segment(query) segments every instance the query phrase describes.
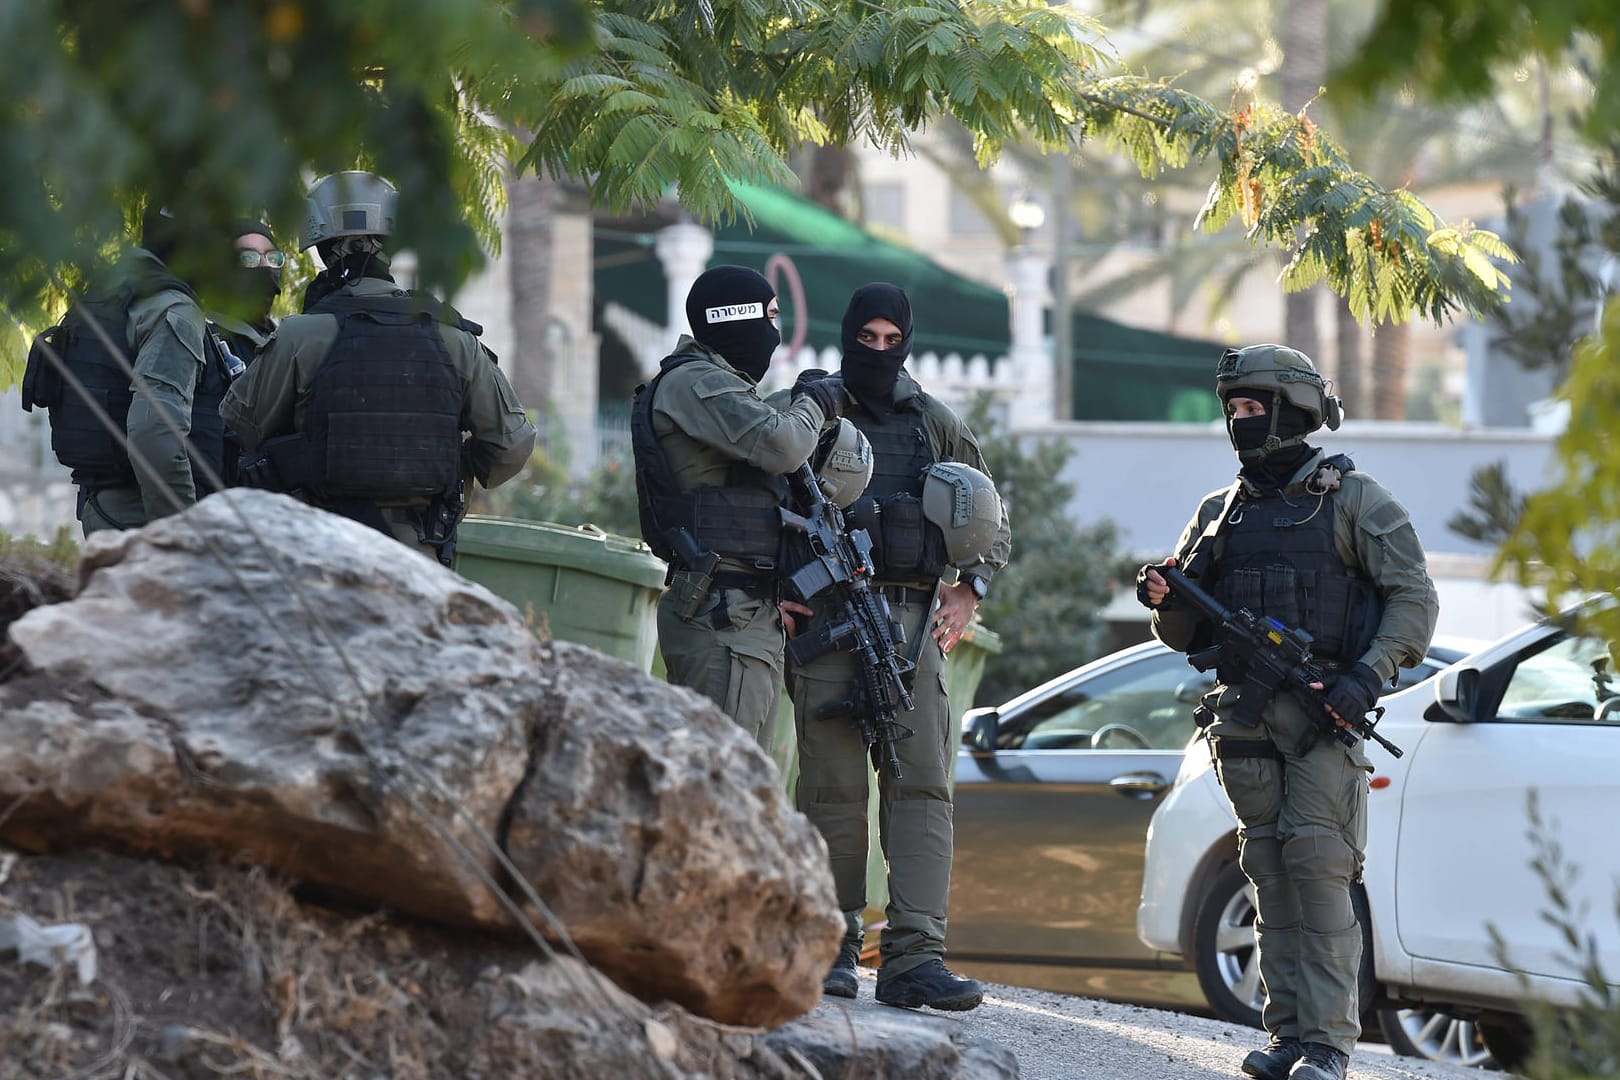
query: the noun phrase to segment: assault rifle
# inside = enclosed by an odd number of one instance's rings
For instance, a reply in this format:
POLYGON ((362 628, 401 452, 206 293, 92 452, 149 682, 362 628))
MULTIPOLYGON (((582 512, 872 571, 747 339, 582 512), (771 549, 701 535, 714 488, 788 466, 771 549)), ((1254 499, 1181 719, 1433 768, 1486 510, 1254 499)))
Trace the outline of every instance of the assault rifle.
POLYGON ((803 537, 811 559, 784 578, 792 595, 804 602, 826 594, 815 630, 789 640, 787 650, 795 664, 805 664, 835 649, 854 653, 858 679, 850 697, 821 708, 817 720, 848 716, 853 720, 869 750, 875 769, 885 769, 898 780, 903 774, 894 743, 915 733, 897 720, 899 711, 915 708, 903 678, 915 666, 896 652, 896 643, 905 641, 903 630, 894 622, 886 598, 870 587, 874 569, 871 540, 865 529, 849 529, 841 509, 825 497, 808 463, 789 476, 790 488, 805 514, 784 507, 780 512, 785 528, 803 537))
POLYGON ((1324 681, 1324 673, 1315 663, 1310 653, 1311 635, 1301 630, 1291 629, 1275 619, 1259 617, 1246 609, 1229 610, 1185 576, 1178 568, 1163 565, 1154 567, 1169 585, 1172 593, 1215 624, 1218 644, 1189 655, 1189 662, 1200 671, 1208 671, 1224 661, 1244 672, 1239 702, 1232 714, 1233 721, 1249 727, 1259 726, 1262 710, 1279 689, 1290 693, 1304 706, 1307 714, 1322 731, 1353 747, 1360 737, 1375 741, 1397 759, 1403 756, 1403 751, 1374 730, 1386 710, 1378 705, 1372 717, 1344 717, 1349 726, 1341 726, 1324 710, 1325 694, 1310 685, 1324 681))

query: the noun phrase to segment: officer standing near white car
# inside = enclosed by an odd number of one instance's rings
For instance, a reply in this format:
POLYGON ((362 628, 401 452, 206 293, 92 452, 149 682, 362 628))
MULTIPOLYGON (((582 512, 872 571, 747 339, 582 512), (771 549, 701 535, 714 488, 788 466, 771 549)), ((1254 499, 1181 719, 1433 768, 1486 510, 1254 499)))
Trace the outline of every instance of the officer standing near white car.
MULTIPOLYGON (((1342 455, 1330 457, 1304 440, 1321 426, 1339 427, 1341 405, 1305 355, 1277 344, 1227 350, 1217 370, 1217 389, 1241 466, 1236 483, 1206 496, 1169 559, 1220 602, 1308 632, 1324 672, 1324 710, 1339 724, 1364 717, 1399 668, 1420 663, 1433 633, 1439 607, 1422 548, 1405 508, 1385 489, 1342 455)), ((1217 684, 1202 702, 1218 778, 1239 821, 1239 864, 1256 889, 1256 936, 1265 1000, 1261 1018, 1271 1040, 1243 1060, 1242 1073, 1263 1080, 1345 1080, 1349 1052, 1360 1035, 1358 985, 1363 940, 1350 897, 1364 860, 1369 763, 1364 748, 1326 737, 1295 696, 1277 693, 1265 704, 1258 727, 1245 727, 1234 715, 1247 673, 1227 655, 1216 665, 1217 684)), ((1159 571, 1149 565, 1138 575, 1138 597, 1152 612, 1153 634, 1173 649, 1192 653, 1220 643, 1211 625, 1177 600, 1159 571)))

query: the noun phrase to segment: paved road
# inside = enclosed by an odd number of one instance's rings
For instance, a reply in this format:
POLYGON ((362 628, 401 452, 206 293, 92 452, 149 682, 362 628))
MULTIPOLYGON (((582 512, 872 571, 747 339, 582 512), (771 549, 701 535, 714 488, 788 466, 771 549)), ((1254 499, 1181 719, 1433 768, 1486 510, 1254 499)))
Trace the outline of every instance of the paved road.
MULTIPOLYGON (((1258 1031, 1216 1020, 1029 989, 987 984, 987 997, 979 1009, 963 1014, 927 1013, 961 1024, 967 1033, 1009 1047, 1018 1058, 1021 1080, 1229 1080, 1241 1076, 1237 1067, 1245 1054, 1264 1040, 1258 1031)), ((1398 1056, 1381 1047, 1359 1052, 1352 1057, 1348 1080, 1490 1080, 1504 1075, 1398 1056)), ((858 1008, 886 1008, 872 1002, 875 972, 862 968, 858 1008)))

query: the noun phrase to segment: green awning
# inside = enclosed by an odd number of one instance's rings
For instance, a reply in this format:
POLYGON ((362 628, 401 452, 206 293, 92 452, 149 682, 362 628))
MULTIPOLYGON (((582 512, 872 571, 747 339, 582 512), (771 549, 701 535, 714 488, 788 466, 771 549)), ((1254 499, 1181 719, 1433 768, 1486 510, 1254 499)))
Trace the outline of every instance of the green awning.
MULTIPOLYGON (((841 317, 853 289, 871 281, 888 281, 908 291, 915 320, 914 354, 1003 357, 1010 345, 1009 301, 1004 292, 951 272, 920 253, 882 239, 810 201, 783 189, 734 183, 733 191, 754 217, 752 229, 742 218, 714 228, 715 248, 709 266, 733 263, 762 269, 774 254, 790 258, 803 284, 806 312, 797 312, 783 291, 783 337, 792 338, 796 319, 804 318, 807 343, 818 350, 839 347, 841 317)), ((1074 418, 1092 420, 1179 420, 1205 422, 1220 415, 1211 387, 1221 344, 1135 328, 1078 312, 1073 317, 1074 418)), ((599 226, 595 235, 595 287, 598 298, 610 299, 656 323, 667 324, 665 280, 649 234, 599 226)))

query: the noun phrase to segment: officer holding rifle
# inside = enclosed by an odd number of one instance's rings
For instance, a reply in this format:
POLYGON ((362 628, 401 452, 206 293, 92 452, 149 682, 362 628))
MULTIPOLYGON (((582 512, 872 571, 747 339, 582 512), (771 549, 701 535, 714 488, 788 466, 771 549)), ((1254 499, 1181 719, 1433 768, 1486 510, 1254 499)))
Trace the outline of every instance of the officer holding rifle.
POLYGON ((1244 1058, 1241 1072, 1259 1080, 1344 1080, 1362 1009, 1358 994, 1363 936, 1350 897, 1364 860, 1369 760, 1359 738, 1332 736, 1363 720, 1398 669, 1423 659, 1439 609, 1421 545, 1402 504, 1343 455, 1330 456, 1304 441, 1313 430, 1339 427, 1342 406, 1306 355, 1269 343, 1225 352, 1217 370, 1217 389, 1241 468, 1234 484, 1206 496, 1166 564, 1141 568, 1137 597, 1152 610, 1152 632, 1167 645, 1214 663, 1218 682, 1200 707, 1219 780, 1239 820, 1240 865, 1256 888, 1259 965, 1266 998, 1261 1017, 1270 1041, 1244 1058), (1224 608, 1274 620, 1307 642, 1320 679, 1306 689, 1267 685, 1250 667, 1251 650, 1166 581, 1165 567, 1176 567, 1224 608))

